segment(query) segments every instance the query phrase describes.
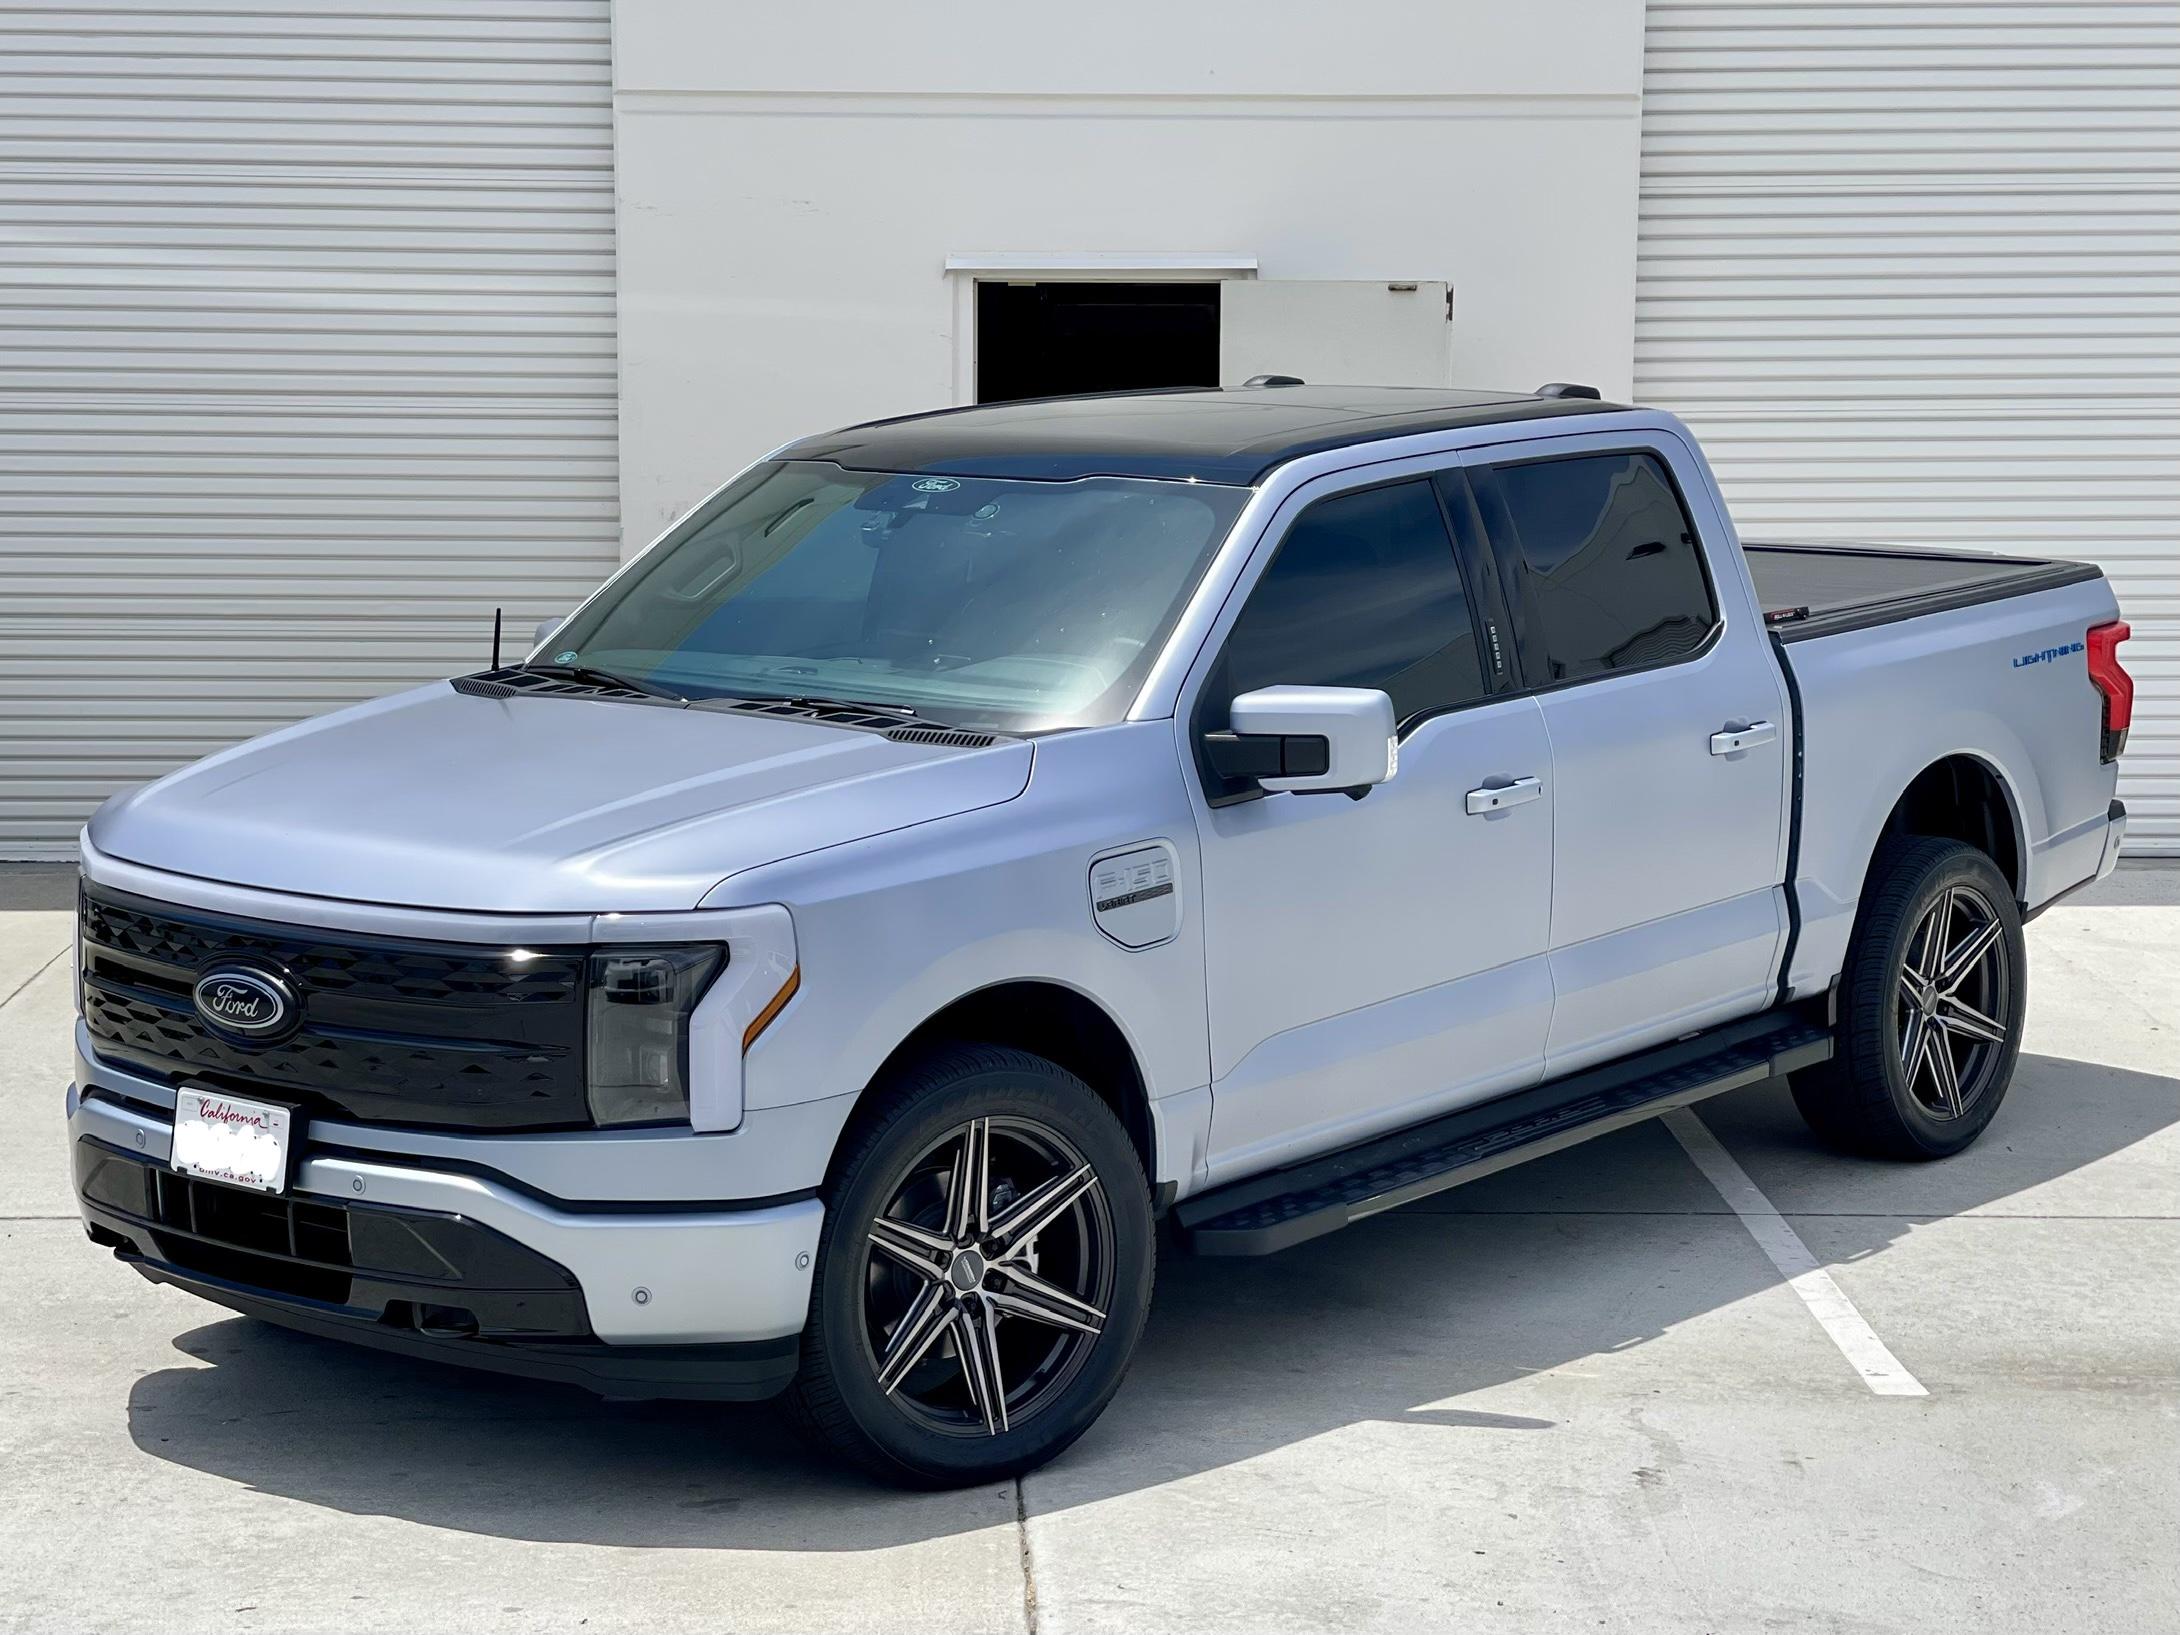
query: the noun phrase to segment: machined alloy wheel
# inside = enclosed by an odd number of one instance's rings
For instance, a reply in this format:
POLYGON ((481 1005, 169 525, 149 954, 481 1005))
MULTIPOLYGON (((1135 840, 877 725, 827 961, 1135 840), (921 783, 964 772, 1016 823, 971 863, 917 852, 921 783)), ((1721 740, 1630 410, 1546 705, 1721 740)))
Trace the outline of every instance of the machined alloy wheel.
POLYGON ((1934 1119, 1964 1118, 1993 1083, 2007 1040, 2011 976, 2002 922, 1995 904, 1976 885, 1964 883, 1945 887, 1911 934, 1899 976, 1898 1053, 1905 1087, 1934 1119))
POLYGON ((1121 1384, 1146 1319, 1155 1271, 1154 1222, 1141 1157, 1112 1106, 1085 1082, 1050 1060, 1015 1048, 959 1042, 934 1048, 892 1071, 869 1091, 864 1109, 843 1137, 827 1187, 809 1321, 791 1401, 803 1423, 835 1449, 888 1481, 949 1487, 1016 1475, 1054 1458, 1094 1422, 1121 1384))
POLYGON ((1093 1167, 1065 1135, 1028 1118, 979 1117, 949 1131, 910 1164, 907 1175, 866 1233, 864 1338, 880 1389, 943 1434, 997 1436, 1030 1419, 1066 1387, 1105 1328, 1114 1276, 1114 1229, 1103 1187, 1093 1167))
POLYGON ((1902 835, 1885 841, 1872 861, 1834 1001, 1834 1057, 1792 1076, 1793 1099, 1812 1129, 1832 1144, 1856 1152, 1913 1159, 1941 1158, 1969 1146, 1994 1116, 2013 1074, 2026 995, 2025 951, 2019 910, 2010 884, 1987 853, 1958 840, 1902 835))

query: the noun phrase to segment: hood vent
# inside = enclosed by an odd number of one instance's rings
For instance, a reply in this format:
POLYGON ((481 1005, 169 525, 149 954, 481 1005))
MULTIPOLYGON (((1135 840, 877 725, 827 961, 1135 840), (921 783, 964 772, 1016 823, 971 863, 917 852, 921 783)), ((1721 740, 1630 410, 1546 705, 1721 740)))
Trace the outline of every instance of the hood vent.
POLYGON ((922 726, 895 726, 882 735, 895 742, 964 748, 986 748, 997 742, 996 735, 956 729, 922 726))

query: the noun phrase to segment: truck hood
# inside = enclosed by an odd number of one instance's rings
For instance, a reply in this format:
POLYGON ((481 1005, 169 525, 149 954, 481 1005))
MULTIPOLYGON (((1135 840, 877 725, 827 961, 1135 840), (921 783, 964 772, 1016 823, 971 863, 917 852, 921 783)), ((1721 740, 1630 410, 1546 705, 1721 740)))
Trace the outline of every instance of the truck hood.
POLYGON ((1033 759, 1029 743, 1005 740, 981 749, 897 742, 874 733, 799 720, 568 697, 481 698, 437 683, 301 724, 222 752, 108 803, 91 821, 90 840, 104 854, 153 868, 266 889, 358 901, 509 913, 672 911, 694 908, 725 877, 768 862, 1006 801, 1023 792, 1033 759))

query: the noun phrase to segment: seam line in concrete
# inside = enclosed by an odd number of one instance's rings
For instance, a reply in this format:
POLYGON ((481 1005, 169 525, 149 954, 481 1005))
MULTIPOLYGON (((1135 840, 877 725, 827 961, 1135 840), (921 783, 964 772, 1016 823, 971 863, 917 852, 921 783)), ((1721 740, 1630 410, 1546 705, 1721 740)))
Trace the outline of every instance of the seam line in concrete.
POLYGON ((0 1002, 0 1010, 4 1010, 10 1003, 69 952, 68 947, 64 947, 28 976, 0 1002))
POLYGON ((1038 1598, 1029 1536, 1027 1530, 1026 1499, 1022 1477, 1017 1477, 1014 1482, 1019 1556, 1023 1582, 1025 1626, 1028 1635, 1038 1635, 1038 1598))
POLYGON ((1871 1391, 1880 1395, 1926 1396, 1926 1389, 1889 1350, 1787 1222, 1691 1109, 1683 1108, 1664 1114, 1664 1122, 1701 1172, 1709 1180, 1871 1391))

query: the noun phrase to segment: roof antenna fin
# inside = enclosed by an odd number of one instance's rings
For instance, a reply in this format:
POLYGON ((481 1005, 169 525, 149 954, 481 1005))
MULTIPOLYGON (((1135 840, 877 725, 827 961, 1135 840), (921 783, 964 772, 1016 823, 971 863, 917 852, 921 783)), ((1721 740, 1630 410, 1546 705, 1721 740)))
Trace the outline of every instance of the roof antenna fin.
POLYGON ((491 668, 496 671, 501 668, 501 653, 502 609, 496 606, 494 617, 491 662, 491 668))

